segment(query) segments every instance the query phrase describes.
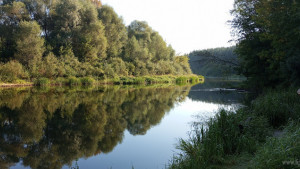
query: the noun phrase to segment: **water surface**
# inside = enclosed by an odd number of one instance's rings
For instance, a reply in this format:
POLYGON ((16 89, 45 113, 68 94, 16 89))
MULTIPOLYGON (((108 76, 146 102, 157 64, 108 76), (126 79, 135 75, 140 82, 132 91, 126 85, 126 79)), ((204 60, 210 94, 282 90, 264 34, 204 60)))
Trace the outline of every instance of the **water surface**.
POLYGON ((200 84, 195 86, 150 86, 144 87, 122 86, 107 86, 92 88, 28 88, 0 89, 0 168, 70 168, 107 169, 111 168, 122 169, 140 168, 145 169, 163 169, 176 151, 175 146, 178 138, 186 138, 191 128, 190 124, 195 120, 195 116, 200 116, 200 120, 204 121, 213 116, 218 108, 239 105, 243 94, 233 90, 219 90, 221 87, 200 84))

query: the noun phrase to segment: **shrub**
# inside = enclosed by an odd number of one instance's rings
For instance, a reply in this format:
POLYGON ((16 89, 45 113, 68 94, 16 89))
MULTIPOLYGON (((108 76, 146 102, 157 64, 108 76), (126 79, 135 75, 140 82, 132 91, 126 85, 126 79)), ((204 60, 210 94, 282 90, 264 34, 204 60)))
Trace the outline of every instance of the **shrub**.
POLYGON ((57 85, 62 86, 67 84, 68 82, 68 80, 64 78, 60 77, 56 79, 54 83, 56 84, 54 85, 57 85))
POLYGON ((29 78, 29 74, 28 73, 18 61, 12 60, 14 61, 10 61, 3 65, 0 65, 0 80, 4 82, 13 82, 17 80, 18 79, 27 79, 29 78))
POLYGON ((82 85, 88 85, 86 86, 93 85, 95 81, 92 77, 91 77, 84 77, 80 79, 82 85))
POLYGON ((145 84, 146 79, 143 77, 137 77, 133 79, 133 83, 136 84, 145 84))
POLYGON ((185 76, 181 76, 177 78, 176 79, 176 83, 180 84, 184 84, 188 82, 188 78, 185 76))
POLYGON ((36 79, 34 83, 34 85, 39 86, 46 86, 50 84, 50 82, 48 78, 38 78, 40 79, 36 79))
POLYGON ((80 79, 79 79, 75 77, 69 77, 68 82, 69 85, 72 86, 77 86, 81 84, 81 83, 80 79))

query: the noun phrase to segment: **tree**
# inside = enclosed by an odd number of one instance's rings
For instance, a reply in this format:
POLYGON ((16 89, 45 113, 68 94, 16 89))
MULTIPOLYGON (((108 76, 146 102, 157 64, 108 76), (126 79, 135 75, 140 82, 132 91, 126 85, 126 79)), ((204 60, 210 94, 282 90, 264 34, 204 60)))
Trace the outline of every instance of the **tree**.
POLYGON ((14 55, 16 44, 15 45, 15 40, 13 38, 14 33, 17 29, 21 21, 28 21, 30 20, 30 16, 28 12, 24 3, 20 2, 14 2, 16 1, 12 2, 8 2, 2 5, 0 5, 0 33, 1 49, 0 56, 1 60, 7 61, 13 57, 14 55))
POLYGON ((55 6, 53 15, 52 16, 53 20, 51 20, 53 25, 53 27, 49 36, 50 36, 50 40, 49 41, 52 47, 54 48, 53 51, 55 55, 59 55, 59 51, 61 47, 61 46, 66 47, 69 45, 72 45, 72 41, 73 35, 75 29, 78 29, 80 22, 79 10, 81 9, 80 4, 78 0, 62 0, 64 1, 59 1, 55 6))
POLYGON ((21 21, 18 28, 16 33, 15 33, 14 37, 16 44, 16 51, 14 55, 15 59, 17 60, 21 63, 26 66, 29 66, 30 61, 35 60, 33 59, 41 58, 43 54, 44 50, 44 40, 41 36, 41 31, 40 27, 36 21, 21 21))
POLYGON ((257 0, 236 0, 232 13, 235 17, 231 23, 238 37, 237 41, 238 43, 236 51, 241 61, 240 72, 248 78, 248 84, 253 85, 257 88, 262 88, 268 86, 275 86, 279 84, 290 84, 298 80, 294 76, 299 73, 294 74, 290 72, 297 71, 297 65, 291 66, 289 60, 295 59, 298 55, 300 50, 299 33, 300 19, 299 15, 300 7, 300 3, 292 0, 275 1, 257 0))
POLYGON ((122 18, 118 17, 118 16, 115 12, 112 7, 105 5, 98 9, 99 16, 98 14, 99 18, 105 26, 105 35, 107 39, 108 44, 107 53, 108 57, 116 57, 120 56, 122 52, 128 38, 127 36, 127 32, 126 27, 123 22, 122 18))

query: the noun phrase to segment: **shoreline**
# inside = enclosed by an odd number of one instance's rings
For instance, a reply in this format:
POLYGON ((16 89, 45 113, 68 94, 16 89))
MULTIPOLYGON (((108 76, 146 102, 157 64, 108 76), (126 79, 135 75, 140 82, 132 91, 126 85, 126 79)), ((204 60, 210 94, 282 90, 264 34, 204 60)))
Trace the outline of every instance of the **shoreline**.
POLYGON ((58 79, 54 79, 42 78, 38 79, 33 82, 25 81, 22 80, 22 83, 9 83, 1 82, 0 84, 0 88, 22 87, 45 86, 83 86, 106 85, 127 85, 150 84, 157 84, 172 83, 176 84, 187 83, 203 83, 204 81, 204 77, 200 75, 192 75, 174 76, 170 76, 164 75, 166 76, 153 76, 131 77, 120 77, 116 79, 97 80, 91 77, 76 78, 76 77, 58 79))

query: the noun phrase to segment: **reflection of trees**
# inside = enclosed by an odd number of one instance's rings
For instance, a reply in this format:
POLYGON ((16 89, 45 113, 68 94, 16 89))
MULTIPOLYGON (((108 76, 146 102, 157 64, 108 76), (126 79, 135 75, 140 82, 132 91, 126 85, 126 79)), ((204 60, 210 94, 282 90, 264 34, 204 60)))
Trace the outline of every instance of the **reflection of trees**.
POLYGON ((241 82, 228 81, 216 80, 215 81, 208 79, 204 84, 200 84, 196 85, 191 88, 192 93, 191 91, 188 95, 189 98, 196 101, 200 101, 208 103, 222 104, 229 105, 236 103, 241 103, 245 97, 245 93, 239 93, 238 91, 234 90, 223 90, 226 89, 236 89, 241 82))
POLYGON ((124 132, 127 128, 132 135, 144 134, 153 126, 158 124, 162 118, 173 106, 177 102, 185 98, 190 88, 174 86, 170 87, 148 87, 142 88, 122 87, 124 88, 111 86, 94 89, 66 89, 60 88, 39 90, 35 88, 18 90, 14 89, 10 89, 0 90, 0 168, 7 168, 23 159, 23 164, 32 168, 60 168, 64 165, 70 165, 72 161, 79 158, 92 156, 101 152, 106 153, 112 151, 115 146, 123 140, 124 132))

